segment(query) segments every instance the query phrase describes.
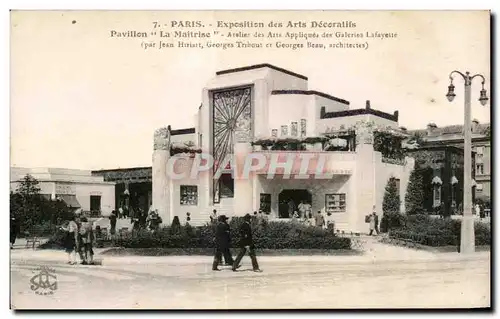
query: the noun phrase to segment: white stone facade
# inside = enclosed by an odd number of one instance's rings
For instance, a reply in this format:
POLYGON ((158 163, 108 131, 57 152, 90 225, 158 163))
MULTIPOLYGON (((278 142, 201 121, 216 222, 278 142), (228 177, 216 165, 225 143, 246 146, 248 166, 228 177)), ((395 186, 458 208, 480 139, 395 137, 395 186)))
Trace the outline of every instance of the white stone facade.
MULTIPOLYGON (((270 218, 279 218, 279 195, 281 191, 289 189, 307 190, 311 196, 313 212, 326 212, 326 194, 340 194, 345 201, 344 210, 324 217, 335 221, 338 229, 349 231, 366 231, 367 226, 363 217, 371 212, 374 204, 378 213, 382 214, 382 202, 386 183, 390 177, 399 178, 401 205, 404 211, 404 199, 409 176, 414 164, 413 158, 405 158, 404 163, 394 164, 383 162, 381 153, 373 151, 371 125, 398 128, 397 113, 393 115, 373 110, 367 105, 364 109, 352 110, 348 102, 321 92, 309 91, 306 77, 269 65, 260 65, 218 72, 202 91, 202 104, 195 118, 195 134, 175 135, 175 142, 190 141, 204 153, 221 157, 214 133, 225 129, 217 123, 227 117, 221 109, 231 103, 243 113, 248 113, 243 119, 236 117, 232 123, 230 111, 227 115, 229 126, 236 128, 233 132, 229 131, 229 152, 240 158, 257 151, 268 157, 276 153, 283 155, 312 152, 327 155, 326 170, 333 175, 330 179, 295 179, 296 172, 287 180, 278 174, 273 180, 262 174, 254 174, 247 178, 235 177, 233 197, 225 197, 214 194, 213 170, 204 173, 198 178, 170 179, 165 166, 171 154, 163 149, 155 149, 153 156, 153 207, 159 211, 165 223, 170 223, 174 216, 179 216, 181 222, 185 221, 186 212, 190 213, 191 225, 202 224, 209 221, 209 215, 213 209, 228 216, 239 216, 259 210, 261 193, 270 194, 271 198, 270 218), (298 130, 298 137, 310 137, 321 136, 328 132, 350 128, 356 131, 356 151, 285 151, 257 150, 250 142, 260 137, 271 137, 274 130, 280 136, 286 124, 289 137, 298 130), (185 186, 196 186, 197 200, 189 205, 181 204, 181 191, 193 189, 185 186), (217 100, 220 91, 226 92, 226 100, 217 100), (233 94, 231 90, 241 90, 233 94), (242 106, 247 101, 248 107, 242 106), (305 122, 305 133, 302 126, 305 122)), ((189 168, 200 156, 174 155, 185 159, 184 164, 189 168)))
POLYGON ((99 176, 93 176, 90 171, 84 170, 53 168, 29 168, 11 167, 10 172, 10 190, 15 191, 24 177, 29 174, 39 182, 40 193, 55 200, 57 197, 70 199, 72 204, 80 206, 75 208, 80 208, 84 211, 91 211, 91 197, 94 197, 101 213, 105 216, 109 215, 114 208, 115 204, 115 183, 109 182, 105 182, 103 177, 99 176))

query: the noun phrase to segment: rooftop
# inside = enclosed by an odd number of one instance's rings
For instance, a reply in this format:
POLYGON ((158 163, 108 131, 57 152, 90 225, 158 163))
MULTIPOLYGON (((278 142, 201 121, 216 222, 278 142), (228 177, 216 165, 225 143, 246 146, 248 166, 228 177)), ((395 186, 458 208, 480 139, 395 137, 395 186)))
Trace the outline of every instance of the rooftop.
POLYGON ((287 74, 304 80, 308 80, 309 79, 305 76, 285 69, 266 63, 262 64, 258 64, 249 66, 230 69, 223 70, 219 71, 216 72, 216 75, 220 75, 232 73, 241 72, 258 69, 263 68, 267 68, 287 74))

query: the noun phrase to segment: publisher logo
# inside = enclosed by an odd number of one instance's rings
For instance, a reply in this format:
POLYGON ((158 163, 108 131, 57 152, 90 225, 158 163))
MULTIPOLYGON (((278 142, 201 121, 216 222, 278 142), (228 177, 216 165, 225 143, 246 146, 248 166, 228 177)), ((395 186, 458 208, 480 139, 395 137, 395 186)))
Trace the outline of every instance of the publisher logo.
POLYGON ((35 271, 37 272, 30 280, 30 285, 31 289, 36 293, 34 294, 43 295, 49 295, 53 294, 57 289, 57 278, 55 274, 55 270, 47 267, 41 267, 35 271))

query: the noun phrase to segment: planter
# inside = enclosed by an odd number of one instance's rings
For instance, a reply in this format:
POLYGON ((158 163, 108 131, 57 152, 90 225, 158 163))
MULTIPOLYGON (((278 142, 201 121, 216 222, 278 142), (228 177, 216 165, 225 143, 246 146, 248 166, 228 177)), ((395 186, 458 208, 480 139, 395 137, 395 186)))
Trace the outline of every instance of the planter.
POLYGON ((317 151, 323 151, 323 144, 321 142, 317 142, 315 143, 314 144, 314 150, 317 151))

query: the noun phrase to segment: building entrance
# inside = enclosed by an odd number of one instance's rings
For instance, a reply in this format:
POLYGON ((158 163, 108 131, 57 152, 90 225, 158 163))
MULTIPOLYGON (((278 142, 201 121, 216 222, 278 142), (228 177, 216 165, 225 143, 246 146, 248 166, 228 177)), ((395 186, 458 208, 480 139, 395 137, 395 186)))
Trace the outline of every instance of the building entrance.
POLYGON ((298 211, 298 207, 301 201, 311 204, 312 202, 312 194, 308 190, 304 189, 286 189, 281 192, 278 197, 279 203, 279 218, 291 218, 294 211, 298 211))

